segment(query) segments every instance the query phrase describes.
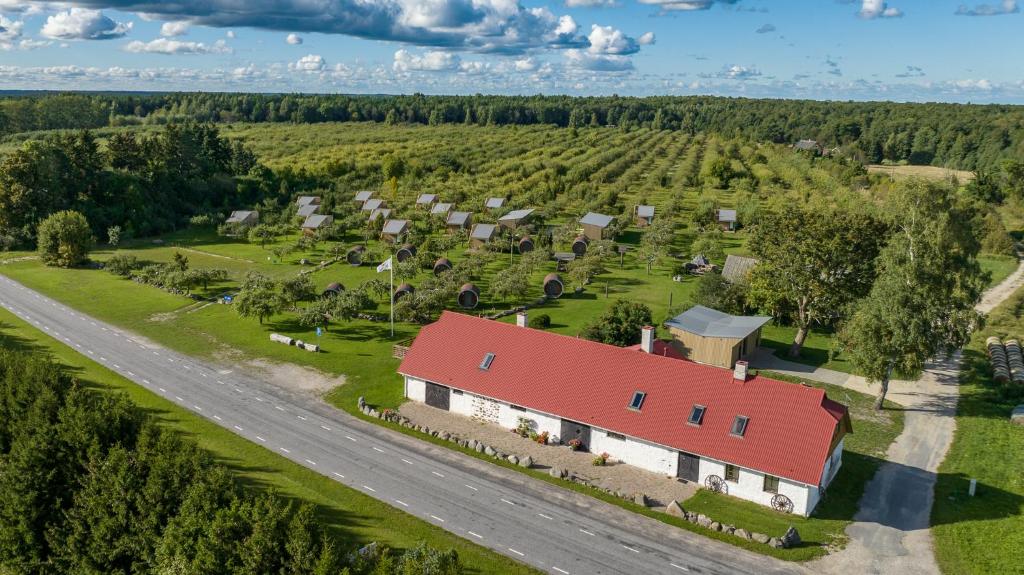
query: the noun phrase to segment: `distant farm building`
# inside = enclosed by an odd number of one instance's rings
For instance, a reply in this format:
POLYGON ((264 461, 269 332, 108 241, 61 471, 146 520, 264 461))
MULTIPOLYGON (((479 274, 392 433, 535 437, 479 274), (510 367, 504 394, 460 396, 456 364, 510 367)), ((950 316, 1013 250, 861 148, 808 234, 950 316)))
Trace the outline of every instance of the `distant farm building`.
POLYGON ((382 218, 386 220, 391 216, 392 210, 389 208, 379 208, 372 211, 369 216, 368 219, 369 222, 374 222, 382 218))
POLYGON ((640 227, 645 227, 651 225, 653 222, 655 211, 655 207, 650 205, 638 205, 636 209, 636 225, 640 227))
POLYGON ((317 213, 319 209, 320 205, 316 204, 307 204, 309 205, 299 206, 296 212, 297 216, 303 217, 304 218, 317 213))
POLYGON ((448 203, 436 203, 431 207, 430 214, 433 216, 443 216, 447 217, 447 215, 451 210, 454 204, 448 203))
POLYGON ((334 217, 330 215, 313 214, 307 217, 301 226, 304 233, 308 235, 314 234, 319 230, 333 225, 334 217))
POLYGON ((372 198, 374 192, 370 191, 359 191, 355 193, 353 200, 356 203, 363 204, 368 200, 372 198))
POLYGON ((737 213, 736 209, 719 209, 717 216, 717 220, 723 231, 732 231, 736 230, 738 224, 737 213))
POLYGON ((259 220, 259 215, 258 211, 233 211, 224 223, 245 226, 252 226, 258 224, 259 220))
POLYGON ((455 233, 460 230, 469 228, 472 218, 472 212, 453 211, 449 213, 446 224, 449 232, 455 233))
POLYGON ((437 198, 436 194, 422 194, 417 198, 416 203, 417 207, 427 207, 431 206, 436 202, 437 198))
POLYGON ((722 270, 722 276, 734 284, 745 285, 749 284, 749 274, 759 261, 754 258, 745 257, 729 254, 722 270))
POLYGON ((393 243, 398 241, 399 237, 406 233, 410 225, 409 220, 399 219, 391 219, 386 221, 381 232, 381 239, 393 243))
POLYGON ((816 140, 808 139, 801 139, 793 145, 794 150, 810 152, 814 154, 820 154, 822 149, 818 142, 816 140))
POLYGON ((362 204, 361 211, 372 211, 386 207, 386 203, 385 200, 378 198, 371 198, 366 201, 362 204))
POLYGON ((697 362, 731 369, 737 362, 757 350, 760 342, 762 326, 772 319, 765 316, 735 316, 702 306, 697 305, 665 323, 672 336, 671 345, 678 354, 685 358, 697 362))
POLYGON ((485 207, 488 211, 500 209, 504 206, 505 198, 499 197, 491 197, 486 200, 485 207))
POLYGON ((308 205, 320 205, 321 201, 321 198, 317 196, 299 196, 296 201, 296 206, 300 207, 308 205))
POLYGON ((495 235, 497 228, 494 224, 477 224, 473 226, 470 236, 470 244, 472 248, 480 248, 492 241, 495 235))
POLYGON ((605 215, 593 212, 589 212, 579 220, 582 227, 584 236, 590 240, 600 240, 604 238, 607 230, 615 219, 614 216, 605 215))
POLYGON ((498 219, 498 223, 501 227, 509 229, 515 229, 524 224, 531 216, 535 210, 531 208, 529 209, 524 209, 514 210, 502 216, 498 219))

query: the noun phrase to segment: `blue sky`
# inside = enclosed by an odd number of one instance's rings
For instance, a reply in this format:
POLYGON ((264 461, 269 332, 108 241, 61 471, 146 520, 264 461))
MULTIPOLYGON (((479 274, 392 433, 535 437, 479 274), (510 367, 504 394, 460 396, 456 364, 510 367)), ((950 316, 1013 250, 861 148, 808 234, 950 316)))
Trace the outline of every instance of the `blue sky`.
POLYGON ((896 0, 249 0, 92 0, 60 3, 0 0, 0 88, 18 89, 218 90, 371 93, 439 93, 681 95, 695 94, 826 99, 1024 103, 1024 76, 1015 56, 1024 52, 1024 18, 1015 0, 954 1, 896 0))

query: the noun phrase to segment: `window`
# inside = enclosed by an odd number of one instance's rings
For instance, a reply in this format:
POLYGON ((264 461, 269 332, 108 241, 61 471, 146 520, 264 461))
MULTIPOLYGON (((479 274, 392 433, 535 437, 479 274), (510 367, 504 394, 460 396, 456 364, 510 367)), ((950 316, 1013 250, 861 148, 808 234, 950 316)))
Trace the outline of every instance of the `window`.
POLYGON ((763 491, 771 493, 778 493, 779 485, 779 478, 774 476, 769 475, 765 475, 763 485, 763 491))
POLYGON ((748 425, 749 419, 747 416, 737 415, 734 421, 731 432, 734 435, 741 437, 745 436, 745 432, 748 425))
POLYGON ((517 411, 521 411, 525 412, 526 410, 525 408, 517 405, 510 405, 510 409, 517 411))
POLYGON ((633 396, 631 403, 630 401, 629 409, 636 410, 640 410, 644 402, 646 396, 645 392, 640 391, 636 391, 633 396))
POLYGON ((726 464, 725 469, 725 480, 732 482, 738 482, 739 473, 739 469, 736 465, 726 464))
POLYGON ((701 425, 704 414, 706 410, 705 406, 695 404, 692 408, 691 412, 688 419, 688 423, 695 425, 701 425))
POLYGON ((608 438, 613 439, 621 440, 625 440, 625 436, 621 434, 613 432, 608 431, 606 434, 608 438))
POLYGON ((483 370, 488 370, 493 361, 496 354, 488 352, 484 357, 479 367, 483 370))
POLYGON ((463 395, 464 392, 462 390, 452 389, 452 393, 455 395, 463 395))

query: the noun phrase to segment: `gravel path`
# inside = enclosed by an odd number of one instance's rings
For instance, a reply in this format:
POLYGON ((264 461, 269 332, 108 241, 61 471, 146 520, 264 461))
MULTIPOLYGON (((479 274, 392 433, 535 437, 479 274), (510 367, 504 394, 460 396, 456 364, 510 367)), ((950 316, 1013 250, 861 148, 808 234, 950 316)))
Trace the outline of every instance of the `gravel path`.
POLYGON ((544 468, 559 467, 589 479, 592 484, 618 491, 631 496, 636 493, 644 493, 651 501, 652 507, 663 507, 673 500, 684 501, 696 492, 696 485, 653 473, 625 464, 612 464, 601 467, 591 465, 595 454, 570 451, 567 447, 550 445, 545 446, 519 436, 496 425, 472 420, 467 417, 433 408, 426 405, 410 401, 402 405, 400 412, 416 424, 453 433, 466 438, 476 439, 501 451, 519 456, 529 455, 537 465, 544 468))

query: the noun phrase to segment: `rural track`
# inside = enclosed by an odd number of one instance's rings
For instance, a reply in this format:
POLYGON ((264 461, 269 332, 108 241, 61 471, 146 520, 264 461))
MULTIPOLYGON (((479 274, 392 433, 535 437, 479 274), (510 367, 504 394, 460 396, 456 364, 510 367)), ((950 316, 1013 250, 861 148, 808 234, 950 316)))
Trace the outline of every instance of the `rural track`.
POLYGON ((804 573, 803 567, 749 552, 648 518, 581 494, 367 423, 306 396, 292 395, 261 380, 154 345, 139 337, 74 310, 0 275, 0 305, 73 350, 174 403, 288 459, 452 533, 542 571, 563 574, 697 573, 702 574, 754 573, 763 574, 804 573))

